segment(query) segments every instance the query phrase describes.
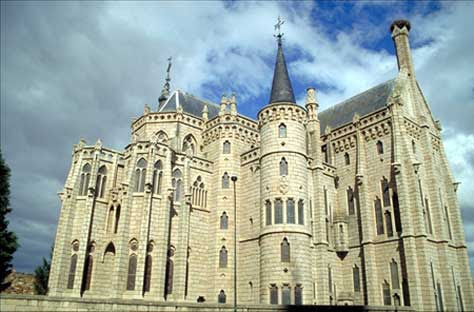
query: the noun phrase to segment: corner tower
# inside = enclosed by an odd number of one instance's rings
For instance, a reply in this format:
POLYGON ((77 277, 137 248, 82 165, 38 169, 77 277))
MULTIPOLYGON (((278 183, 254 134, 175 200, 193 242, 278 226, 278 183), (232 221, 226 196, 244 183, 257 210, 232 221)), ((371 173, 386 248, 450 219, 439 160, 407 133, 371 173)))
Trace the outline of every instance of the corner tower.
MULTIPOLYGON (((278 47, 270 101, 258 114, 261 143, 260 165, 261 169, 260 182, 261 201, 260 236, 260 303, 267 304, 300 304, 309 303, 312 292, 310 249, 309 200, 308 195, 308 178, 306 144, 306 131, 305 127, 307 116, 305 109, 296 104, 284 57, 282 45, 282 33, 276 36, 278 40, 278 47)), ((279 20, 276 29, 283 23, 279 20)))

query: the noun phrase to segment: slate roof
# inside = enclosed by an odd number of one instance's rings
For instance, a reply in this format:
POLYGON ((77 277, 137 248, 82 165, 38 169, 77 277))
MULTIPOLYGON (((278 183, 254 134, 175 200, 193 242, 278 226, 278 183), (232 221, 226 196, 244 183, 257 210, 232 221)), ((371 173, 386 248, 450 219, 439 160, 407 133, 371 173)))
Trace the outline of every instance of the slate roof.
POLYGON ((208 116, 210 120, 219 114, 220 108, 217 104, 200 99, 189 93, 178 90, 173 92, 167 101, 163 105, 159 110, 159 112, 175 112, 179 104, 182 107, 184 112, 188 113, 197 117, 200 118, 202 117, 202 111, 205 104, 207 104, 208 108, 208 116))
POLYGON ((273 80, 272 85, 271 95, 269 103, 286 102, 292 103, 296 103, 286 64, 281 43, 279 40, 277 55, 273 80))
POLYGON ((387 100, 390 95, 395 84, 396 79, 392 79, 365 91, 331 107, 319 113, 318 115, 320 122, 321 135, 325 134, 326 127, 329 126, 334 129, 351 122, 355 114, 358 113, 360 117, 362 117, 381 108, 386 106, 387 100))

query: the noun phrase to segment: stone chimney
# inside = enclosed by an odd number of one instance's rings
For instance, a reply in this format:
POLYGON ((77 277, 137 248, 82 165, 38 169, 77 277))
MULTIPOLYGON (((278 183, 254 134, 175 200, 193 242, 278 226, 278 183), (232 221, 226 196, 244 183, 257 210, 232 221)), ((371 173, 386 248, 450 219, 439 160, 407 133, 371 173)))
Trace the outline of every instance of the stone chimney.
POLYGON ((406 20, 395 20, 391 25, 390 29, 392 38, 394 41, 398 63, 398 67, 400 72, 405 71, 409 76, 413 77, 415 76, 412 59, 409 41, 409 32, 411 28, 410 22, 406 20))

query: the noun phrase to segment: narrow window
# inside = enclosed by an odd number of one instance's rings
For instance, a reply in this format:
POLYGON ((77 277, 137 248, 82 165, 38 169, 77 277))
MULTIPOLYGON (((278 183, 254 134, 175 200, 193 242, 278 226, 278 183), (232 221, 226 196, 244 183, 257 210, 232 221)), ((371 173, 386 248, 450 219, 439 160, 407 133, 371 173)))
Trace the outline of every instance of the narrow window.
POLYGON ((293 199, 288 199, 287 202, 287 223, 290 224, 294 224, 295 222, 295 204, 293 199))
POLYGON ((127 279, 127 290, 134 290, 135 288, 136 269, 137 265, 137 256, 134 254, 132 254, 129 258, 128 272, 127 279))
POLYGON ((390 201, 389 186, 388 182, 386 178, 383 178, 381 184, 382 191, 383 195, 383 206, 386 207, 390 207, 390 201))
POLYGON ((354 203, 354 193, 351 187, 350 186, 347 190, 347 197, 348 211, 349 215, 353 215, 355 214, 354 203))
POLYGON ((329 244, 330 242, 330 231, 329 220, 327 217, 325 221, 326 233, 326 240, 329 244))
POLYGON ((104 165, 99 168, 96 180, 96 196, 100 197, 98 198, 103 198, 105 193, 106 179, 107 170, 105 165, 104 165))
POLYGON ((68 278, 67 288, 69 289, 73 289, 77 263, 77 254, 73 254, 71 258, 69 273, 68 278))
POLYGON ((464 306, 463 302, 462 293, 461 286, 458 285, 457 288, 458 295, 460 308, 460 311, 464 311, 464 306))
POLYGON ((119 222, 120 218, 121 206, 119 206, 121 205, 117 206, 115 214, 115 226, 114 233, 117 233, 118 231, 119 222))
POLYGON ((282 224, 283 222, 283 204, 281 199, 276 199, 275 204, 275 224, 282 224))
POLYGON ((92 275, 93 263, 93 259, 92 255, 88 254, 86 258, 85 267, 86 272, 85 273, 85 279, 83 282, 83 289, 85 290, 89 290, 90 288, 92 275))
POLYGON ((266 214, 266 225, 271 225, 272 223, 272 207, 270 199, 265 202, 266 214))
POLYGON ((223 246, 220 251, 219 256, 219 267, 222 268, 226 268, 227 266, 227 253, 228 255, 226 248, 223 246))
POLYGON ((412 140, 412 150, 413 154, 416 154, 416 145, 414 140, 412 140))
POLYGON ((298 203, 298 224, 303 225, 304 225, 304 202, 301 198, 298 203))
POLYGON ((223 212, 220 218, 220 228, 221 230, 225 230, 228 229, 228 217, 226 213, 227 212, 223 212))
POLYGON ((135 192, 144 192, 145 181, 146 173, 147 162, 144 158, 140 158, 140 159, 137 163, 135 174, 135 192))
POLYGON ((430 234, 433 234, 433 230, 432 225, 430 211, 429 202, 427 198, 425 198, 426 217, 427 218, 428 230, 430 234))
POLYGON ((159 194, 161 193, 162 173, 162 164, 160 160, 157 160, 154 165, 153 178, 152 185, 154 194, 159 194))
POLYGON ((225 172, 222 178, 222 188, 225 189, 229 188, 229 176, 227 172, 225 172))
POLYGON ((278 287, 274 284, 272 284, 270 288, 270 304, 278 304, 278 287))
POLYGON ((400 296, 398 294, 394 294, 393 297, 394 301, 394 305, 396 306, 400 306, 401 305, 400 300, 400 296))
POLYGON ((406 306, 410 306, 411 304, 410 305, 409 287, 407 279, 402 279, 403 297, 404 305, 406 306))
POLYGON ((112 233, 114 228, 113 226, 114 224, 114 208, 112 205, 109 209, 107 220, 107 233, 112 233))
POLYGON ((360 271, 358 266, 356 264, 353 268, 353 280, 354 292, 360 292, 360 271))
POLYGON ((288 241, 287 238, 284 238, 281 244, 281 262, 290 262, 290 246, 288 241))
POLYGON ((288 174, 288 164, 285 158, 282 158, 280 162, 280 176, 287 176, 288 174))
POLYGON ((393 236, 393 231, 392 222, 391 213, 389 211, 385 211, 385 216, 386 228, 388 238, 393 236))
POLYGON ((282 123, 282 124, 279 125, 279 137, 282 138, 286 138, 287 136, 287 129, 286 125, 282 123))
POLYGON ((174 263, 170 256, 168 258, 166 267, 165 278, 165 284, 166 282, 165 289, 165 295, 167 295, 172 294, 173 288, 173 281, 174 267, 174 263))
POLYGON ((189 273, 190 261, 189 262, 190 255, 190 249, 188 246, 186 261, 185 278, 185 298, 188 294, 189 277, 189 273))
POLYGON ((345 164, 345 165, 349 165, 350 163, 350 157, 348 153, 347 152, 344 154, 345 164))
POLYGON ((229 141, 225 141, 223 144, 223 154, 230 154, 231 150, 231 143, 229 141))
POLYGON ((291 288, 288 286, 290 285, 283 285, 282 290, 282 304, 285 305, 290 305, 291 303, 291 288))
POLYGON ((442 289, 440 284, 438 281, 437 286, 439 302, 440 311, 444 311, 444 306, 442 293, 442 289))
POLYGON ((395 222, 395 227, 397 232, 402 232, 402 228, 400 214, 398 198, 398 196, 396 192, 393 192, 392 199, 393 207, 395 222))
POLYGON ((445 206, 444 209, 445 209, 446 221, 448 233, 449 239, 452 240, 452 233, 451 228, 450 219, 447 206, 445 206))
POLYGON ((385 234, 384 233, 383 220, 383 216, 382 211, 380 198, 379 200, 378 196, 374 202, 375 210, 376 223, 377 235, 385 234))
POLYGON ((332 284, 333 286, 332 279, 332 269, 329 265, 328 267, 328 287, 329 293, 332 293, 333 291, 332 284))
POLYGON ((376 144, 377 151, 379 155, 383 154, 384 153, 384 149, 383 144, 381 141, 378 141, 376 144))
POLYGON ((152 267, 152 256, 149 254, 148 254, 145 259, 145 273, 143 290, 144 292, 148 292, 150 291, 152 267))
POLYGON ((390 266, 392 285, 393 289, 400 289, 399 277, 398 272, 398 267, 397 262, 394 261, 396 260, 392 260, 390 264, 390 266))
POLYGON ((419 180, 418 178, 418 184, 420 196, 421 202, 421 206, 424 206, 423 193, 421 182, 420 178, 419 180))
POLYGON ((183 193, 183 189, 182 174, 181 170, 177 169, 173 170, 172 186, 174 189, 174 201, 178 202, 182 200, 181 199, 183 193))
POLYGON ((328 189, 324 188, 324 201, 325 209, 325 213, 326 215, 330 214, 328 212, 328 195, 327 190, 328 189))
POLYGON ((391 305, 391 297, 390 286, 386 280, 383 284, 383 299, 384 305, 391 305))
POLYGON ((321 147, 321 150, 324 158, 324 162, 329 163, 329 157, 326 145, 325 145, 321 147))
POLYGON ((301 285, 296 285, 294 289, 294 295, 295 305, 302 305, 303 303, 302 289, 301 285))
POLYGON ((222 304, 226 303, 226 295, 224 290, 221 290, 218 296, 218 303, 222 303, 222 304))

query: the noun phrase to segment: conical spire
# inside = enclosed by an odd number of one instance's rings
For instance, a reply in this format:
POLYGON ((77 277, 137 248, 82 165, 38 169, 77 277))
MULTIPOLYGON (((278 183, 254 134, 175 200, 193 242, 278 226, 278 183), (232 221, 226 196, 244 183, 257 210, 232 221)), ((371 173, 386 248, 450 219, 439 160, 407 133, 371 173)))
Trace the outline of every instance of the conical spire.
POLYGON ((270 104, 272 103, 283 102, 296 103, 291 83, 287 69, 282 47, 282 37, 283 35, 280 31, 280 27, 283 23, 279 17, 278 22, 275 26, 276 30, 278 28, 279 34, 274 36, 277 37, 278 44, 278 48, 274 74, 271 93, 270 104))

